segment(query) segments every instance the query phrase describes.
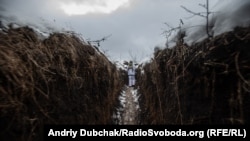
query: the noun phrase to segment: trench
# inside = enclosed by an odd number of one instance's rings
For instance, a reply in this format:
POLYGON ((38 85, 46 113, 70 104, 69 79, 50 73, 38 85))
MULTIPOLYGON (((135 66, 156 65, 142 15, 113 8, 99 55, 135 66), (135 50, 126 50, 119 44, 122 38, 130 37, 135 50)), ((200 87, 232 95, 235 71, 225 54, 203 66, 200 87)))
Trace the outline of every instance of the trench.
POLYGON ((138 119, 140 112, 140 108, 138 100, 139 98, 139 94, 137 89, 132 87, 125 86, 119 97, 120 105, 120 106, 116 111, 115 116, 116 122, 117 120, 116 124, 123 125, 138 125, 139 123, 139 117, 138 119))

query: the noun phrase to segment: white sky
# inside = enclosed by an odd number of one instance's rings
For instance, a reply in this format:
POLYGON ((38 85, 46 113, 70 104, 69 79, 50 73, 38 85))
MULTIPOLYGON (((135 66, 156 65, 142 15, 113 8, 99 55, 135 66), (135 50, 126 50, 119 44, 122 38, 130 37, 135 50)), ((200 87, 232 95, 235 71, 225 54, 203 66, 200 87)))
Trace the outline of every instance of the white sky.
MULTIPOLYGON (((50 31, 60 31, 62 28, 71 30, 82 35, 83 38, 87 40, 97 40, 109 35, 112 35, 105 41, 100 43, 100 50, 104 51, 108 58, 115 61, 136 59, 139 62, 147 58, 152 57, 155 46, 165 47, 166 39, 161 33, 169 28, 163 23, 167 23, 176 28, 179 24, 180 19, 182 19, 186 26, 193 24, 204 22, 204 18, 197 17, 186 19, 192 15, 180 7, 182 5, 195 12, 205 12, 205 9, 198 4, 205 4, 207 0, 0 0, 0 16, 9 22, 16 22, 25 25, 34 25, 42 30, 48 30, 48 26, 50 31)), ((227 13, 234 12, 235 3, 246 3, 248 4, 247 8, 249 9, 249 0, 209 0, 210 8, 211 11, 220 11, 224 5, 229 4, 232 8, 227 7, 227 13)), ((222 23, 231 22, 230 20, 217 20, 216 24, 225 27, 222 23)), ((196 40, 192 37, 197 35, 193 30, 189 32, 193 40, 196 40)), ((247 14, 245 16, 249 17, 249 10, 247 10, 247 14)), ((224 19, 227 18, 231 18, 225 15, 224 19)), ((235 26, 232 23, 231 26, 235 26)))

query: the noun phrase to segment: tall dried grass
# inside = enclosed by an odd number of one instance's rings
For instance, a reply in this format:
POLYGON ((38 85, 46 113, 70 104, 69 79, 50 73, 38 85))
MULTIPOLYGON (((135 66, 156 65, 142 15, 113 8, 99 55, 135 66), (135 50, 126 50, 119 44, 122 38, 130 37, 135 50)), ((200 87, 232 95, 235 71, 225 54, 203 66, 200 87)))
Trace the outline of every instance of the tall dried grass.
POLYGON ((122 77, 116 66, 109 61, 106 56, 96 50, 91 46, 86 44, 83 40, 72 34, 53 33, 46 40, 40 40, 35 32, 30 27, 22 27, 15 29, 10 29, 5 33, 0 31, 0 123, 1 127, 0 132, 0 136, 9 140, 14 139, 29 141, 41 140, 42 132, 42 128, 44 124, 113 124, 112 117, 114 109, 118 102, 117 99, 123 85, 122 77))
POLYGON ((178 43, 174 48, 167 48, 160 51, 156 52, 152 62, 147 64, 142 68, 144 72, 143 74, 139 74, 138 84, 140 88, 141 97, 140 102, 142 111, 141 118, 142 124, 250 124, 250 47, 250 28, 243 28, 237 27, 234 31, 228 32, 218 36, 210 40, 205 40, 202 42, 189 46, 184 43, 178 43))

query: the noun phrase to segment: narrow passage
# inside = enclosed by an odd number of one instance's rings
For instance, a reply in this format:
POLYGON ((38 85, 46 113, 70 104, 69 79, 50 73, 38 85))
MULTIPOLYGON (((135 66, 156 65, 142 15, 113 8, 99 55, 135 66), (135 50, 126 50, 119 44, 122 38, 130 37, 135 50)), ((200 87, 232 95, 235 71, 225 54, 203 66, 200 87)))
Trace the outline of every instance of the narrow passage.
POLYGON ((138 99, 139 98, 137 90, 132 87, 130 87, 126 86, 123 92, 121 93, 120 98, 119 97, 122 106, 121 107, 118 111, 119 113, 116 115, 120 115, 119 124, 122 125, 138 125, 138 117, 140 110, 138 99))

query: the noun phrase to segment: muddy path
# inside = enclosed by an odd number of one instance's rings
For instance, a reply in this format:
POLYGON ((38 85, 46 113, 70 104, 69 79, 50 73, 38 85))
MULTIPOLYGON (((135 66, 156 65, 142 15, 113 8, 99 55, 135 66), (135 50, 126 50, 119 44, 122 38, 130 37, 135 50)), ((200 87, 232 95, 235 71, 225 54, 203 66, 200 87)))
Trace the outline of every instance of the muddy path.
POLYGON ((119 124, 122 125, 138 125, 139 123, 138 119, 140 108, 139 109, 138 99, 138 95, 137 90, 132 87, 125 87, 124 91, 123 92, 120 97, 120 99, 122 106, 120 110, 120 120, 119 124))

